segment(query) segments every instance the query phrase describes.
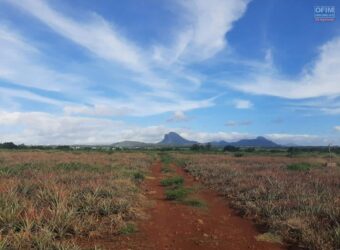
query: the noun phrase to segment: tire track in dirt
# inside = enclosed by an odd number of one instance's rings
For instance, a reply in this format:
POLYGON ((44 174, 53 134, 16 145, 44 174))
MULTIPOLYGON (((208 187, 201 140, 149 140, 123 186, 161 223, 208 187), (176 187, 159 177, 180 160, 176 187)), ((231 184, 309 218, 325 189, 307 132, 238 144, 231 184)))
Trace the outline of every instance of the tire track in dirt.
MULTIPOLYGON (((213 191, 205 189, 199 191, 194 195, 207 204, 207 208, 196 208, 178 203, 165 200, 164 189, 160 184, 160 182, 164 176, 161 171, 162 163, 156 162, 152 168, 152 177, 145 180, 145 190, 148 198, 155 203, 147 212, 150 216, 150 218, 139 223, 138 228, 138 232, 127 236, 121 236, 101 242, 97 245, 107 249, 146 250, 208 250, 212 249, 239 250, 279 250, 288 249, 281 245, 256 241, 255 236, 259 234, 251 221, 242 218, 236 215, 234 211, 228 207, 226 202, 213 191)), ((181 168, 172 166, 178 174, 184 177, 186 185, 192 186, 198 183, 181 168)))

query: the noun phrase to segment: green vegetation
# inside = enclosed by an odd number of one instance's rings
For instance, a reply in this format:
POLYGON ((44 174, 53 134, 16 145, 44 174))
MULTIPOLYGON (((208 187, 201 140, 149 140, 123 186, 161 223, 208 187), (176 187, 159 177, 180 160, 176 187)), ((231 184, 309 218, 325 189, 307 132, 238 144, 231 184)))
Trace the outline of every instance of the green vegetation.
POLYGON ((170 164, 173 160, 170 154, 169 154, 165 152, 161 152, 160 154, 159 152, 160 159, 163 165, 167 165, 166 166, 170 164))
POLYGON ((133 175, 134 180, 138 182, 140 182, 144 180, 145 178, 144 174, 140 172, 135 172, 133 175))
MULTIPOLYGON (((184 168, 194 176, 204 181, 206 185, 216 190, 223 196, 228 198, 234 208, 238 210, 240 214, 255 218, 256 222, 266 228, 268 232, 258 237, 258 240, 277 241, 281 240, 298 245, 307 249, 329 250, 340 249, 340 168, 315 167, 323 164, 328 160, 322 154, 317 157, 305 156, 292 157, 280 156, 249 155, 242 158, 236 158, 228 154, 192 154, 174 153, 173 157, 185 161, 184 168), (303 163, 298 162, 303 159, 303 163)), ((332 159, 339 165, 340 160, 337 156, 332 159)))
POLYGON ((166 173, 172 173, 173 171, 174 170, 167 165, 163 165, 161 169, 162 173, 168 174, 166 173))
POLYGON ((193 151, 210 151, 212 148, 211 144, 209 143, 205 144, 194 144, 189 148, 193 151))
POLYGON ((184 201, 184 198, 186 198, 190 192, 189 189, 182 187, 177 187, 173 189, 167 189, 165 192, 166 199, 169 200, 184 201))
POLYGON ((188 197, 194 192, 194 188, 188 188, 184 187, 184 178, 181 176, 173 176, 164 179, 161 181, 161 185, 165 187, 166 187, 165 194, 166 199, 169 200, 173 201, 177 201, 183 204, 195 207, 204 207, 205 205, 203 202, 198 199, 188 197))
POLYGON ((180 186, 184 184, 184 178, 180 176, 173 176, 162 180, 161 183, 161 185, 166 187, 175 186, 180 186))
POLYGON ((57 250, 66 249, 70 250, 81 249, 72 242, 76 238, 87 238, 91 235, 102 235, 122 233, 131 233, 136 230, 133 222, 142 216, 146 203, 145 198, 139 188, 139 183, 144 180, 144 175, 151 164, 152 159, 145 154, 136 152, 109 154, 102 152, 90 152, 75 154, 71 152, 59 151, 7 151, 0 151, 0 249, 39 249, 43 250, 48 249, 57 250))
POLYGON ((243 157, 244 155, 244 153, 238 152, 234 153, 234 156, 237 157, 243 157))
POLYGON ((228 145, 224 147, 223 150, 225 152, 236 152, 240 150, 240 148, 238 147, 233 146, 229 145, 228 145))
POLYGON ((192 199, 187 199, 183 201, 183 203, 189 206, 198 207, 204 207, 207 205, 204 202, 198 199, 190 198, 192 199))
POLYGON ((79 162, 63 162, 58 164, 57 164, 55 168, 59 170, 68 171, 83 171, 96 172, 101 170, 101 167, 96 166, 79 162))
POLYGON ((135 224, 129 223, 124 227, 123 227, 118 231, 122 234, 126 235, 134 233, 137 231, 136 228, 135 224))
POLYGON ((306 171, 311 169, 314 167, 309 163, 295 163, 287 165, 287 169, 289 170, 296 171, 306 171))

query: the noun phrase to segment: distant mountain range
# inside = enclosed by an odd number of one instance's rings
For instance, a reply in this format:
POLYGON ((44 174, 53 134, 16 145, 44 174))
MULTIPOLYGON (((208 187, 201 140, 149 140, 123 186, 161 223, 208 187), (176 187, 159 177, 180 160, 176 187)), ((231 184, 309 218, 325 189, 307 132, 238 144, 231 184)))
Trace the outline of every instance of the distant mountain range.
POLYGON ((243 139, 236 142, 228 142, 221 140, 223 141, 216 141, 210 142, 212 146, 217 147, 223 147, 228 145, 238 147, 278 147, 281 145, 274 143, 274 142, 267 139, 264 137, 260 136, 253 139, 243 139))
MULTIPOLYGON (((111 145, 116 147, 131 148, 155 147, 173 146, 174 147, 186 147, 190 146, 194 144, 208 144, 206 143, 201 143, 194 141, 188 140, 182 137, 178 134, 174 132, 170 132, 167 134, 165 134, 163 140, 157 143, 147 143, 135 141, 126 141, 118 142, 111 145)), ((243 139, 236 142, 227 142, 223 140, 219 141, 215 141, 209 142, 212 147, 223 147, 227 146, 244 147, 265 147, 267 148, 280 147, 281 145, 275 143, 265 138, 265 137, 260 136, 253 139, 243 139)))

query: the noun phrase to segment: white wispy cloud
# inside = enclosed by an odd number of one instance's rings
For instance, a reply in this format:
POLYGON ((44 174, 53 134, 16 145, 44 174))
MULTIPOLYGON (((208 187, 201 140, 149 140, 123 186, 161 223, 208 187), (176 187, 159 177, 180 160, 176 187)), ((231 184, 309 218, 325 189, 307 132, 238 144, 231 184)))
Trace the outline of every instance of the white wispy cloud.
POLYGON ((47 97, 36 94, 30 91, 24 90, 15 89, 0 87, 0 97, 3 98, 21 98, 33 101, 51 105, 62 106, 68 103, 69 102, 63 101, 62 101, 47 97))
POLYGON ((145 71, 146 67, 141 59, 140 54, 137 47, 132 43, 126 39, 114 28, 112 24, 107 23, 104 19, 93 13, 90 21, 76 21, 56 11, 52 8, 43 0, 26 0, 18 1, 14 0, 9 2, 21 8, 41 21, 58 33, 89 50, 94 54, 101 58, 118 62, 129 68, 139 71, 145 71))
POLYGON ((94 13, 84 13, 88 17, 84 20, 76 20, 71 17, 65 15, 55 9, 44 0, 25 0, 21 1, 16 0, 7 2, 23 10, 36 18, 56 32, 78 45, 86 49, 92 55, 96 57, 107 61, 125 69, 130 70, 130 77, 136 83, 155 89, 171 90, 175 86, 165 78, 159 76, 153 69, 155 66, 150 59, 150 55, 145 50, 145 48, 141 48, 136 44, 124 36, 112 22, 108 22, 98 14, 94 13))
POLYGON ((120 115, 146 116, 151 115, 160 114, 168 112, 182 112, 195 109, 202 108, 210 107, 214 105, 214 98, 207 99, 203 100, 186 100, 182 99, 176 100, 171 100, 167 99, 163 100, 157 100, 151 99, 146 96, 131 98, 131 102, 124 99, 107 100, 107 99, 94 100, 95 105, 66 105, 63 110, 68 114, 74 114, 97 115, 101 116, 120 115))
POLYGON ((338 70, 340 66, 340 37, 336 37, 319 48, 319 55, 314 62, 309 64, 304 68, 299 76, 293 79, 289 79, 279 73, 277 69, 273 68, 271 70, 263 71, 259 73, 255 73, 245 81, 241 80, 235 84, 229 84, 234 88, 246 92, 257 94, 268 95, 292 99, 298 99, 331 96, 340 96, 340 87, 339 83, 340 77, 340 71, 338 70))
POLYGON ((33 46, 19 34, 5 26, 0 26, 0 53, 3 57, 0 61, 0 78, 4 79, 13 83, 27 87, 32 87, 44 90, 59 92, 67 96, 77 97, 77 103, 91 103, 88 105, 76 104, 37 94, 32 91, 15 88, 3 87, 0 88, 0 95, 11 99, 20 98, 29 100, 58 106, 67 113, 105 116, 120 115, 131 115, 144 116, 158 114, 182 109, 187 110, 212 106, 215 99, 199 100, 191 100, 173 92, 164 90, 142 91, 138 93, 129 93, 125 99, 117 98, 114 100, 108 100, 87 89, 90 86, 84 78, 75 74, 67 74, 58 72, 48 68, 44 62, 38 60, 42 52, 37 48, 33 46))
MULTIPOLYGON (((307 134, 298 134, 278 133, 274 133, 270 134, 266 134, 265 137, 278 143, 283 145, 292 144, 303 146, 318 145, 328 145, 329 142, 335 139, 336 138, 329 138, 326 136, 315 135, 307 134)), ((340 143, 339 139, 338 137, 338 142, 336 143, 340 143)))
POLYGON ((179 32, 175 36, 175 40, 173 45, 169 47, 159 46, 155 46, 154 59, 167 64, 178 62, 187 63, 204 60, 214 56, 217 53, 225 48, 227 44, 225 37, 226 33, 231 30, 234 22, 244 15, 249 0, 213 0, 209 1, 201 0, 190 0, 188 1, 177 1, 180 7, 182 14, 184 25, 178 28, 179 32))
POLYGON ((316 113, 321 113, 325 115, 330 115, 335 116, 339 114, 340 114, 340 98, 334 97, 335 96, 331 96, 329 97, 325 97, 306 99, 299 100, 295 100, 288 104, 288 107, 293 108, 297 110, 301 110, 307 112, 311 114, 316 113))
POLYGON ((340 126, 334 126, 334 130, 335 130, 340 132, 340 126))
MULTIPOLYGON (((6 35, 1 36, 9 41, 2 46, 0 53, 11 53, 15 61, 4 55, 7 59, 1 62, 6 66, 0 68, 0 76, 14 83, 21 83, 26 86, 77 94, 81 97, 78 104, 66 104, 64 109, 67 114, 85 114, 105 116, 114 115, 136 115, 141 116, 159 114, 163 112, 172 112, 180 110, 187 110, 214 105, 213 99, 201 100, 195 100, 187 96, 186 91, 192 91, 192 86, 199 86, 200 80, 191 74, 185 74, 183 69, 178 68, 168 71, 162 71, 162 77, 152 70, 153 66, 147 55, 143 53, 144 49, 140 48, 117 31, 113 24, 106 21, 97 14, 88 15, 86 20, 76 20, 61 13, 49 5, 47 1, 39 0, 35 1, 29 0, 7 2, 16 6, 38 19, 59 34, 69 39, 78 45, 86 49, 93 55, 110 63, 115 63, 135 73, 130 74, 127 70, 121 84, 117 83, 112 88, 119 91, 120 86, 124 86, 127 79, 132 88, 134 83, 145 85, 150 89, 131 93, 131 88, 120 93, 125 98, 116 98, 112 100, 106 100, 97 93, 88 91, 85 83, 94 81, 86 73, 80 77, 62 72, 55 72, 35 60, 42 52, 24 39, 17 33, 11 32, 7 29, 3 29, 6 35), (72 91, 70 86, 77 86, 77 90, 72 91), (10 65, 18 65, 15 69, 10 65), (87 103, 86 106, 80 103, 87 103)), ((33 96, 26 93, 26 96, 33 100, 33 96)), ((84 72, 88 71, 84 66, 84 72)))
POLYGON ((182 111, 175 111, 171 117, 166 120, 169 122, 179 122, 188 121, 189 119, 189 117, 182 111))
POLYGON ((245 121, 234 121, 230 120, 232 121, 227 121, 225 124, 225 126, 231 127, 242 126, 248 126, 252 124, 252 121, 247 120, 245 121))
POLYGON ((233 102, 235 108, 240 109, 248 109, 253 107, 253 103, 251 101, 247 100, 239 99, 235 99, 233 102))
POLYGON ((0 79, 2 79, 19 85, 53 91, 58 91, 58 92, 67 90, 74 91, 81 82, 83 87, 88 82, 82 77, 67 73, 62 73, 54 70, 46 66, 46 65, 41 59, 41 54, 39 49, 29 43, 17 32, 12 29, 14 28, 0 24, 0 79))
POLYGON ((203 143, 214 141, 218 141, 223 140, 232 142, 233 141, 237 141, 241 139, 249 138, 251 136, 250 135, 246 133, 232 132, 229 133, 221 131, 217 132, 204 132, 188 130, 178 130, 180 135, 190 140, 194 140, 203 143))

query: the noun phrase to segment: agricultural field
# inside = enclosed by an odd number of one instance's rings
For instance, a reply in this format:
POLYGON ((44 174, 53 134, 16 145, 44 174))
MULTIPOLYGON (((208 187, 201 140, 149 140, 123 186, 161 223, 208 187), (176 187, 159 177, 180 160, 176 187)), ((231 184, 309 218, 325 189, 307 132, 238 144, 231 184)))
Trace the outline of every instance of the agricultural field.
POLYGON ((123 153, 77 152, 47 151, 0 151, 0 249, 64 249, 80 249, 82 239, 94 239, 109 235, 117 235, 135 231, 135 221, 143 216, 147 202, 139 187, 152 162, 152 156, 141 153, 123 153))
POLYGON ((339 167, 325 167, 327 154, 304 154, 296 156, 285 155, 281 152, 237 152, 176 150, 167 152, 130 150, 126 151, 66 150, 0 150, 0 250, 33 249, 47 250, 114 249, 150 250, 163 249, 232 249, 281 250, 293 246, 303 249, 322 250, 340 249, 340 158, 335 154, 334 160, 339 167))
MULTIPOLYGON (((237 210, 242 216, 253 219, 266 234, 262 235, 269 240, 281 241, 308 249, 323 250, 340 249, 340 167, 334 167, 325 167, 326 158, 306 155, 298 157, 246 155, 246 156, 228 154, 189 154, 177 153, 173 155, 181 166, 198 180, 213 189, 230 201, 231 206, 237 210)), ((334 159, 339 166, 340 157, 334 159)))

